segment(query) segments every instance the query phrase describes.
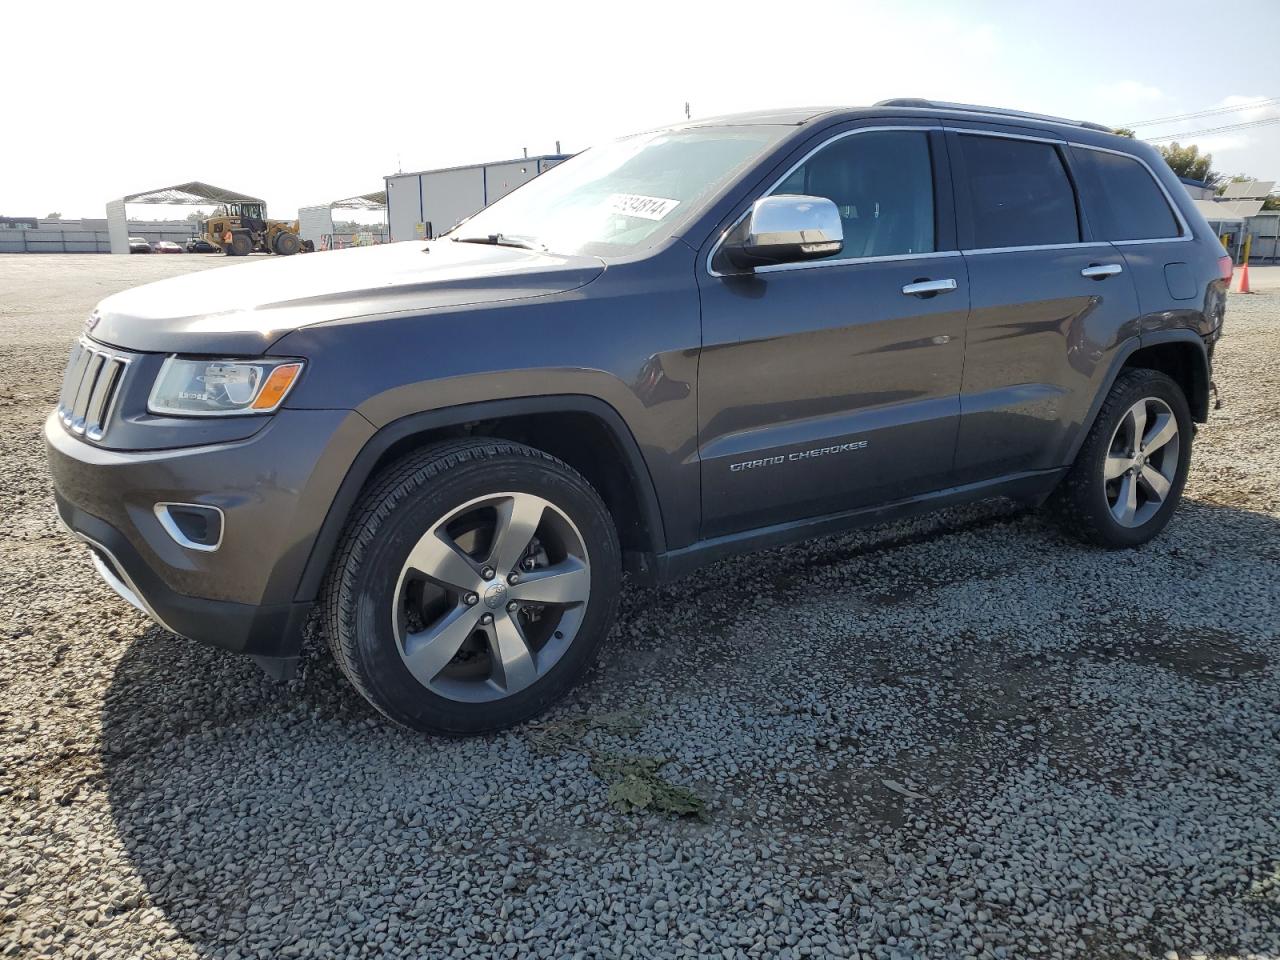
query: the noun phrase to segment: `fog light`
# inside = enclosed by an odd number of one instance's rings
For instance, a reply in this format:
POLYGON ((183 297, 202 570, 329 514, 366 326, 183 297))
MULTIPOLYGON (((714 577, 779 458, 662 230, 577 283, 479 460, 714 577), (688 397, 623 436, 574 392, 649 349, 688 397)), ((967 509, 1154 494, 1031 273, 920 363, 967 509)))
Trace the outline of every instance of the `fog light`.
POLYGON ((154 510, 159 522, 172 539, 185 548, 208 552, 216 551, 221 543, 224 525, 222 512, 219 508, 205 505, 182 503, 161 502, 156 504, 154 510))

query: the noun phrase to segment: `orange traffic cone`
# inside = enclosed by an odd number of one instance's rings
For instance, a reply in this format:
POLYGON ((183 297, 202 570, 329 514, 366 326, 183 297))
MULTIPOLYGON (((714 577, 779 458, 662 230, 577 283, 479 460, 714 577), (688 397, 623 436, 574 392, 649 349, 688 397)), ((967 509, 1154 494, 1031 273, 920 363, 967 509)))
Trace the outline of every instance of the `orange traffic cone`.
POLYGON ((1248 263, 1246 260, 1242 265, 1238 275, 1239 279, 1237 283, 1235 292, 1240 293, 1252 293, 1249 282, 1248 263))

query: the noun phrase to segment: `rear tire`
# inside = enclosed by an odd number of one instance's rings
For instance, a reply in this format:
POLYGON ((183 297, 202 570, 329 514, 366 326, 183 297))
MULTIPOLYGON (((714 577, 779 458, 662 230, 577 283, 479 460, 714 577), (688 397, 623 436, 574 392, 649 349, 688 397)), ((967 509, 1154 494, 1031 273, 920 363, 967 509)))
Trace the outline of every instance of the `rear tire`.
POLYGON ((326 589, 327 634, 336 661, 357 690, 386 717, 411 729, 455 735, 474 734, 510 726, 536 716, 565 695, 586 670, 615 618, 621 571, 620 552, 612 517, 594 489, 572 468, 540 450, 497 439, 466 439, 434 445, 406 456, 373 479, 353 512, 332 565, 326 589))
POLYGON ((227 249, 228 254, 234 256, 247 256, 252 252, 253 244, 249 235, 244 233, 234 233, 231 242, 227 249))
POLYGON ((1180 387, 1168 375, 1148 369, 1130 369, 1118 376, 1073 464, 1050 500, 1050 509, 1065 532, 1082 541, 1113 549, 1135 547, 1150 541, 1166 527, 1180 499, 1190 464, 1193 428, 1188 402, 1180 387))

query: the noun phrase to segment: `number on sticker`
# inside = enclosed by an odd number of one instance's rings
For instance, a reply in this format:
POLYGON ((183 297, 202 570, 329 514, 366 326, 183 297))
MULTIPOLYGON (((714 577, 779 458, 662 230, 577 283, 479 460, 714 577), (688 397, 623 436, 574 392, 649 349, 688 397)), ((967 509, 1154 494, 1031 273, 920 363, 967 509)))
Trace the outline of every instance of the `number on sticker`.
POLYGON ((611 211, 628 216, 658 221, 663 219, 680 204, 678 200, 640 195, 626 194, 612 194, 608 200, 608 206, 611 211))

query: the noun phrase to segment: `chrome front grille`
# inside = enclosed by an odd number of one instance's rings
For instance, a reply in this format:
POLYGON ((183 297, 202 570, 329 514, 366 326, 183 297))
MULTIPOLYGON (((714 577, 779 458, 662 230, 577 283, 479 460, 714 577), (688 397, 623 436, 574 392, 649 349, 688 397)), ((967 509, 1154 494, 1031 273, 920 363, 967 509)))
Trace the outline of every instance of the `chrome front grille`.
POLYGON ((129 362, 127 358, 119 356, 82 339, 74 347, 65 373, 57 412, 65 426, 74 433, 93 441, 100 441, 105 434, 124 374, 129 362))

